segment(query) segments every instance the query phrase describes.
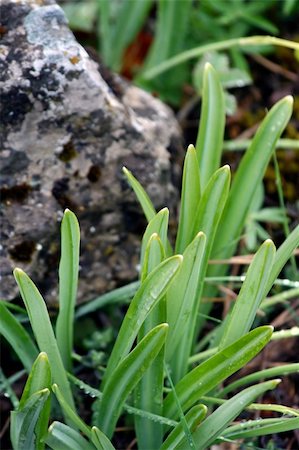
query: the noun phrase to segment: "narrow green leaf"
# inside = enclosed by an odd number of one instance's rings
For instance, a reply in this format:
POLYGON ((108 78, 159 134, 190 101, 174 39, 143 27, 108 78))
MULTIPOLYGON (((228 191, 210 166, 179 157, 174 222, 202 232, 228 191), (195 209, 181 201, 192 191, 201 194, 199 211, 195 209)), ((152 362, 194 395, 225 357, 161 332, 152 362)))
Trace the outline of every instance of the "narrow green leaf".
MULTIPOLYGON (((265 391, 274 389, 281 380, 272 380, 249 387, 233 397, 211 414, 208 418, 203 421, 201 425, 193 434, 194 441, 195 441, 197 450, 205 450, 219 437, 228 424, 238 416, 242 412, 245 407, 254 401, 254 399, 263 394, 265 391)), ((183 450, 187 447, 185 438, 182 443, 177 448, 177 450, 183 450)))
POLYGON ((19 407, 21 410, 25 405, 28 400, 33 394, 46 388, 50 390, 51 384, 51 371, 48 358, 46 353, 41 352, 38 356, 34 362, 26 383, 20 400, 19 407))
POLYGON ((161 298, 162 298, 169 287, 170 283, 176 274, 182 262, 182 256, 176 255, 164 261, 153 271, 149 275, 141 286, 132 300, 121 326, 118 336, 109 359, 108 363, 102 384, 104 386, 122 359, 127 355, 131 348, 141 326, 148 314, 161 298))
POLYGON ((292 110, 293 100, 291 96, 287 96, 274 105, 265 118, 259 128, 251 144, 242 159, 233 181, 230 193, 217 232, 213 249, 213 253, 217 258, 228 257, 233 254, 244 225, 246 218, 256 187, 261 181, 277 141, 283 131, 291 116, 292 110))
POLYGON ((283 39, 271 36, 256 35, 258 36, 253 36, 228 39, 199 46, 180 53, 158 64, 154 67, 148 69, 143 75, 144 80, 150 80, 170 69, 191 59, 196 58, 210 51, 217 51, 229 49, 233 49, 235 47, 241 47, 261 45, 271 45, 280 46, 293 49, 299 51, 299 44, 296 42, 283 39))
MULTIPOLYGON (((204 233, 200 232, 186 249, 183 255, 183 262, 180 270, 167 292, 167 322, 170 328, 166 344, 166 360, 169 361, 173 354, 177 350, 177 346, 181 341, 184 335, 193 332, 190 328, 190 317, 196 315, 198 307, 198 293, 200 290, 200 286, 203 282, 203 274, 204 256, 206 241, 206 237, 204 233)), ((177 360, 177 354, 173 357, 177 360)))
POLYGON ((64 424, 56 421, 50 425, 48 434, 45 439, 45 443, 53 450, 95 450, 94 445, 90 443, 84 438, 83 438, 79 432, 64 424))
POLYGON ((49 389, 46 388, 31 395, 22 408, 17 411, 11 411, 11 425, 10 434, 12 445, 14 450, 20 450, 37 449, 41 448, 38 441, 40 436, 36 434, 35 428, 36 428, 41 412, 48 398, 50 393, 49 389))
POLYGON ((123 172, 126 177, 128 182, 132 188, 142 208, 146 218, 149 222, 156 214, 156 211, 149 197, 141 185, 138 181, 127 168, 123 167, 123 172))
POLYGON ((229 191, 230 179, 230 169, 228 165, 226 165, 216 171, 210 179, 203 193, 198 207, 196 213, 193 234, 194 236, 200 231, 204 232, 207 237, 207 248, 208 254, 213 243, 214 237, 226 203, 229 191))
POLYGON ((91 430, 91 440, 98 450, 115 450, 115 449, 111 442, 104 433, 100 431, 97 427, 93 426, 91 430))
POLYGON ((230 315, 224 325, 222 337, 219 345, 219 349, 226 347, 241 337, 249 331, 253 323, 258 309, 264 297, 265 287, 268 281, 272 268, 275 255, 275 246, 271 240, 267 240, 262 245, 254 257, 248 269, 245 280, 242 285, 241 289, 230 315))
POLYGON ((229 439, 245 439, 259 436, 274 435, 274 434, 299 429, 299 417, 293 418, 285 418, 282 417, 274 419, 259 419, 246 422, 233 426, 227 428, 220 436, 229 439))
POLYGON ((57 384, 53 384, 52 386, 52 390, 54 393, 56 397, 65 416, 69 419, 70 423, 74 425, 74 427, 79 429, 81 431, 90 439, 91 437, 91 429, 85 423, 70 406, 66 400, 63 394, 57 384))
POLYGON ((202 189, 206 186, 213 173, 218 169, 220 165, 223 142, 225 122, 225 104, 223 90, 217 73, 210 63, 206 63, 204 71, 203 82, 202 101, 202 105, 199 129, 196 144, 196 149, 200 172, 201 185, 202 189))
POLYGON ((147 369, 160 351, 165 342, 168 326, 167 324, 161 324, 156 327, 147 334, 142 340, 120 363, 108 379, 103 391, 103 395, 100 403, 99 418, 99 427, 109 438, 113 434, 115 426, 122 409, 124 402, 131 391, 137 384, 147 369))
MULTIPOLYGON (((263 326, 253 330, 231 345, 218 352, 207 360, 195 368, 182 378, 175 386, 176 392, 184 411, 190 407, 204 395, 215 387, 222 381, 242 367, 257 354, 258 354, 271 338, 273 328, 268 326, 263 326)), ((167 396, 164 402, 164 415, 170 418, 177 418, 177 412, 176 405, 173 393, 171 391, 167 396)))
MULTIPOLYGON (((202 404, 192 407, 188 412, 185 417, 189 428, 191 432, 194 432, 200 423, 202 422, 206 415, 207 411, 207 407, 202 404)), ((160 449, 161 450, 175 450, 180 443, 181 443, 185 436, 184 430, 181 421, 171 432, 166 439, 160 449)))
MULTIPOLYGON (((123 53, 141 28, 149 12, 153 0, 130 0, 129 2, 125 1, 120 3, 114 23, 109 23, 109 35, 111 35, 111 49, 109 56, 109 60, 105 62, 115 71, 121 71, 123 53)), ((104 39, 108 39, 110 36, 105 36, 104 39)))
POLYGON ((79 261, 80 231, 78 222, 76 216, 68 209, 65 211, 61 225, 61 256, 59 268, 59 312, 56 324, 56 335, 58 347, 66 370, 72 371, 72 364, 71 356, 73 349, 73 338, 74 312, 76 301, 78 279, 79 261))
POLYGON ((110 305, 114 304, 123 303, 127 303, 134 296, 140 285, 140 281, 135 281, 119 288, 115 289, 96 298, 78 307, 75 314, 76 319, 83 316, 93 312, 99 309, 108 304, 110 305))
POLYGON ((148 244, 149 240, 154 233, 158 235, 164 248, 166 248, 167 244, 168 221, 169 219, 169 210, 166 208, 164 208, 156 214, 149 222, 147 226, 142 240, 141 253, 140 263, 142 268, 144 262, 144 258, 145 250, 148 244))
POLYGON ((220 391, 218 395, 222 397, 228 393, 247 384, 252 384, 250 383, 256 382, 260 380, 275 377, 279 377, 290 374, 295 373, 299 373, 299 363, 291 363, 293 364, 279 365, 280 366, 270 368, 255 372, 251 374, 241 378, 230 384, 220 391))
POLYGON ((278 249, 276 253, 272 270, 266 286, 265 285, 264 298, 267 295, 279 274, 290 257, 295 249, 299 246, 299 225, 297 225, 287 238, 281 245, 278 249))
POLYGON ((17 320, 4 304, 0 300, 0 332, 10 344, 20 359, 22 363, 28 372, 30 371, 33 363, 38 354, 38 351, 33 341, 25 329, 17 320))
MULTIPOLYGON (((211 178, 201 197, 195 216, 193 235, 194 237, 201 230, 206 236, 206 240, 205 249, 200 278, 204 278, 206 273, 209 258, 217 228, 228 196, 230 181, 230 171, 229 166, 224 166, 216 171, 211 178)), ((188 364, 188 359, 190 355, 195 336, 198 318, 198 310, 194 310, 192 315, 189 318, 189 322, 185 327, 189 331, 183 335, 179 346, 177 349, 174 361, 171 364, 173 379, 177 382, 187 372, 188 364)), ((199 306, 203 286, 199 282, 195 301, 197 306, 199 306)))
MULTIPOLYGON (((164 347, 163 347, 136 387, 134 393, 134 402, 136 407, 142 410, 158 415, 162 414, 164 376, 164 347)), ((163 428, 162 424, 153 422, 144 417, 135 416, 135 429, 139 448, 160 448, 163 436, 163 428)), ((165 257, 165 252, 162 243, 157 234, 153 234, 148 242, 143 263, 142 272, 142 280, 160 264, 165 257)), ((148 315, 140 329, 138 335, 138 343, 151 329, 160 324, 166 322, 166 310, 165 297, 159 301, 159 302, 148 315)), ((167 245, 167 227, 164 233, 164 244, 167 245)))
POLYGON ((34 335, 39 347, 40 351, 46 353, 48 357, 54 382, 58 382, 66 398, 71 407, 75 410, 73 398, 71 390, 61 358, 48 313, 45 303, 37 288, 29 277, 20 269, 14 269, 14 275, 16 280, 30 320, 31 325, 34 335))
POLYGON ((193 145, 189 145, 185 156, 182 181, 181 203, 176 242, 175 253, 182 254, 193 238, 194 220, 194 211, 196 211, 199 203, 201 191, 200 190, 200 181, 198 163, 195 149, 193 145))

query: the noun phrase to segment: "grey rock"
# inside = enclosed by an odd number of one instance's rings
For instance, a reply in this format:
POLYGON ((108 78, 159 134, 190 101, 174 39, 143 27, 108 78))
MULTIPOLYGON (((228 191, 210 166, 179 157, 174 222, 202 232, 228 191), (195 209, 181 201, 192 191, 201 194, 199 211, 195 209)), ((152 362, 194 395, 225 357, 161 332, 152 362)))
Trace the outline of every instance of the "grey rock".
POLYGON ((79 301, 89 299, 135 278, 139 257, 140 238, 146 223, 134 196, 123 177, 121 169, 124 164, 136 175, 148 192, 157 208, 175 206, 178 196, 176 185, 178 170, 175 161, 181 147, 180 133, 172 112, 157 99, 111 74, 98 65, 77 42, 69 29, 63 11, 54 1, 31 1, 1 0, 0 82, 1 86, 1 260, 1 298, 14 299, 19 293, 11 272, 15 266, 20 267, 31 276, 49 303, 57 301, 57 276, 60 253, 59 228, 64 209, 68 207, 77 214, 81 229, 80 279, 78 297, 79 301))

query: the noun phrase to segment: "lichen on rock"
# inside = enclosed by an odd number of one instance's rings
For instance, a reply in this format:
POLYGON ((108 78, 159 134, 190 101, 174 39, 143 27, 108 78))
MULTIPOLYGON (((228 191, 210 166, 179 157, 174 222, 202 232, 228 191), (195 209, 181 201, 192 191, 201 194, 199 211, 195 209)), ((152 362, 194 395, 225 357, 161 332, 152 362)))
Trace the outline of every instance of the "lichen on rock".
POLYGON ((0 178, 1 198, 1 298, 12 299, 17 295, 17 288, 12 276, 12 269, 16 266, 23 268, 34 280, 50 303, 57 300, 57 272, 59 260, 59 224, 66 206, 77 214, 81 228, 81 246, 79 300, 86 300, 135 278, 139 256, 139 242, 145 223, 141 212, 130 189, 122 176, 121 168, 124 164, 134 173, 148 191, 156 207, 174 206, 178 197, 174 182, 178 171, 174 159, 180 148, 180 133, 172 112, 158 100, 112 74, 114 83, 119 85, 118 96, 102 75, 98 65, 76 41, 68 26, 63 11, 53 0, 32 1, 2 0, 1 5, 0 81, 1 91, 1 174, 0 178))

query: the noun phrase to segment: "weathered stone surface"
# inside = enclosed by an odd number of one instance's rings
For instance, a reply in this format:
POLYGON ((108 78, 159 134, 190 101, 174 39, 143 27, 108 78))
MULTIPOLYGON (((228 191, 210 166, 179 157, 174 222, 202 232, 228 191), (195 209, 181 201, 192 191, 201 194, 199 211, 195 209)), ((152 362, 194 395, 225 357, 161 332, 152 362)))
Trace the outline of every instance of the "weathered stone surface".
POLYGON ((82 235, 79 294, 79 300, 85 300, 135 278, 139 255, 139 240, 145 223, 132 193, 122 175, 121 168, 124 164, 134 173, 146 188, 157 207, 174 204, 178 194, 172 183, 176 170, 172 160, 180 145, 180 137, 175 119, 167 107, 146 93, 115 78, 113 85, 107 83, 101 74, 98 66, 77 42, 69 29, 63 11, 52 1, 33 1, 1 0, 1 13, 0 79, 1 85, 1 261, 1 298, 13 299, 18 293, 12 274, 13 267, 21 267, 33 278, 49 302, 57 299, 57 273, 59 258, 59 223, 66 206, 76 213, 80 223, 82 235))

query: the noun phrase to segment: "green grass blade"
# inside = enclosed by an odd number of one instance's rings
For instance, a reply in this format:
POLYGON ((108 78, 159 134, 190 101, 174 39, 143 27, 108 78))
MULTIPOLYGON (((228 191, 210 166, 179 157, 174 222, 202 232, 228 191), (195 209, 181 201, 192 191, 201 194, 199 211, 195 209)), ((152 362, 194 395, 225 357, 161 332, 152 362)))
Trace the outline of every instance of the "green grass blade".
POLYGON ((299 429, 299 417, 293 418, 282 418, 276 419, 261 419, 244 422, 241 424, 229 427, 220 435, 228 439, 244 439, 251 438, 259 436, 274 435, 274 434, 299 429))
POLYGON ((295 249, 299 246, 299 225, 297 225, 287 238, 281 245, 278 249, 274 261, 273 268, 270 275, 268 282, 265 288, 264 297, 267 295, 279 274, 290 257, 295 249))
POLYGON ((256 313, 264 297, 265 287, 271 272, 275 255, 275 246, 271 240, 265 241, 256 254, 248 269, 244 283, 242 285, 240 292, 234 305, 231 314, 227 316, 228 320, 224 324, 223 332, 219 345, 219 349, 226 347, 241 337, 250 330, 256 315, 256 313))
MULTIPOLYGON (((144 64, 143 70, 157 64, 173 55, 183 49, 185 37, 188 30, 188 22, 190 15, 192 4, 192 0, 178 1, 159 0, 157 3, 157 18, 156 23, 155 38, 144 64)), ((181 86, 185 79, 187 67, 179 67, 173 71, 169 72, 150 83, 144 81, 141 73, 141 77, 137 79, 143 88, 145 86, 149 91, 158 90, 161 99, 177 104, 181 96, 181 86)))
POLYGON ((75 408, 72 393, 70 387, 58 348, 45 303, 37 288, 28 276, 20 269, 14 269, 14 275, 16 280, 29 317, 32 329, 40 351, 47 354, 50 364, 54 382, 58 382, 66 398, 71 407, 75 410, 75 408))
MULTIPOLYGON (((207 407, 201 404, 193 407, 188 412, 185 417, 188 427, 193 433, 201 422, 202 422, 206 415, 207 411, 207 407)), ((166 439, 160 449, 161 450, 175 450, 180 443, 181 443, 185 436, 184 430, 181 421, 171 432, 166 439)))
POLYGON ((156 211, 149 197, 141 185, 138 181, 127 168, 123 167, 123 172, 126 177, 129 184, 135 193, 136 196, 143 210, 145 216, 148 222, 156 215, 156 211))
POLYGON ((163 62, 152 68, 149 68, 143 75, 144 80, 150 80, 170 69, 191 59, 196 58, 208 52, 215 51, 219 51, 229 49, 236 47, 263 45, 271 45, 280 46, 293 49, 299 51, 299 43, 271 36, 256 35, 248 37, 234 38, 206 44, 183 52, 163 62))
POLYGON ((25 329, 17 320, 4 304, 0 300, 0 332, 10 344, 13 348, 28 373, 31 369, 33 363, 38 354, 36 346, 30 336, 25 329))
POLYGON ((16 411, 11 411, 11 430, 10 428, 12 446, 14 450, 19 450, 38 449, 40 448, 38 440, 41 436, 35 434, 35 430, 42 410, 48 398, 50 393, 49 389, 46 388, 31 395, 22 408, 16 411))
POLYGON ((110 59, 112 55, 111 48, 112 50, 111 27, 110 21, 111 9, 111 0, 97 0, 99 11, 99 18, 100 18, 98 26, 98 31, 100 48, 102 57, 106 64, 110 67, 110 59))
POLYGON ((164 295, 169 287, 170 283, 176 274, 182 262, 182 256, 176 255, 162 262, 147 278, 141 286, 132 300, 121 326, 119 333, 108 362, 102 384, 103 387, 109 379, 120 362, 129 352, 141 326, 148 314, 164 295))
MULTIPOLYGON (((193 237, 201 230, 206 236, 206 241, 204 257, 201 272, 201 279, 205 276, 212 246, 218 225, 228 197, 230 181, 230 170, 228 166, 224 166, 216 171, 211 178, 201 198, 195 215, 193 237)), ((195 336, 198 317, 198 311, 194 311, 192 316, 189 319, 189 324, 185 326, 189 328, 188 332, 183 335, 180 345, 177 349, 176 356, 173 363, 171 363, 173 379, 177 382, 187 371, 188 362, 195 336)), ((199 282, 199 289, 196 295, 196 305, 200 301, 202 290, 202 286, 199 282)))
MULTIPOLYGON (((205 450, 219 437, 228 424, 238 416, 242 412, 245 407, 254 401, 254 399, 263 394, 265 391, 274 389, 281 380, 273 380, 265 382, 250 387, 244 390, 233 397, 211 414, 208 418, 203 421, 201 425, 193 434, 194 441, 195 441, 197 450, 205 450)), ((182 450, 186 448, 186 440, 184 440, 182 444, 176 450, 182 450)))
POLYGON ((46 388, 50 390, 51 384, 51 371, 48 358, 46 353, 41 352, 38 356, 34 362, 26 383, 23 392, 22 396, 20 400, 19 408, 23 408, 30 397, 32 395, 36 392, 46 388))
MULTIPOLYGON (((222 381, 242 367, 250 360, 261 351, 270 339, 274 328, 268 326, 264 326, 255 329, 248 333, 240 339, 208 359, 192 370, 179 381, 175 386, 176 392, 184 411, 190 407, 204 395, 215 387, 222 381)), ((170 418, 177 418, 177 409, 173 393, 171 391, 167 396, 164 402, 164 415, 170 418)))
POLYGON ((293 102, 292 97, 288 96, 277 102, 266 116, 258 130, 250 146, 244 155, 234 178, 229 196, 222 217, 221 222, 218 228, 213 249, 213 254, 218 258, 232 256, 243 228, 246 218, 256 187, 261 181, 277 141, 283 131, 291 116, 293 102))
MULTIPOLYGON (((204 263, 204 256, 206 241, 206 237, 204 233, 200 232, 186 249, 183 255, 183 262, 180 270, 170 287, 167 293, 167 322, 170 326, 166 346, 166 360, 169 361, 176 350, 184 335, 193 332, 190 328, 190 317, 197 314, 198 306, 198 293, 203 282, 202 272, 204 263)), ((175 354, 174 359, 177 360, 177 354, 175 354)))
POLYGON ((194 218, 194 211, 196 211, 199 203, 201 193, 200 188, 200 181, 198 163, 195 149, 193 145, 189 145, 185 156, 182 181, 181 203, 176 242, 175 253, 182 254, 193 238, 194 218))
POLYGON ((48 447, 54 450, 95 450, 94 445, 90 443, 84 438, 83 438, 79 432, 64 424, 56 421, 50 425, 49 429, 48 434, 44 440, 48 447))
POLYGON ((75 428, 80 430, 82 432, 90 439, 91 439, 91 429, 85 423, 69 405, 59 387, 56 383, 52 385, 52 390, 54 393, 56 397, 65 416, 68 417, 69 421, 75 428))
POLYGON ((251 383, 256 382, 260 380, 275 377, 281 377, 288 374, 299 373, 299 363, 293 363, 291 364, 281 365, 277 367, 274 367, 255 372, 251 374, 241 378, 232 383, 231 383, 219 392, 218 395, 222 397, 228 393, 238 388, 251 383))
MULTIPOLYGON (((142 240, 141 253, 140 264, 143 269, 145 251, 147 247, 149 241, 152 235, 155 233, 159 236, 162 245, 166 248, 167 244, 167 236, 168 228, 169 212, 167 208, 164 208, 156 214, 149 222, 147 226, 142 240)), ((143 280, 143 277, 140 278, 143 280)))
MULTIPOLYGON (((164 347, 163 347, 136 387, 134 393, 134 403, 137 408, 159 415, 162 414, 164 373, 164 347)), ((135 428, 137 439, 139 449, 148 448, 160 448, 163 436, 163 429, 162 424, 154 423, 143 417, 135 416, 135 428)), ((148 242, 142 269, 142 279, 145 279, 151 271, 155 269, 162 261, 165 257, 165 252, 162 243, 157 234, 153 234, 148 242)), ((148 315, 140 329, 138 335, 138 343, 151 329, 160 324, 166 322, 166 309, 165 300, 163 297, 148 315)), ((164 242, 167 246, 167 225, 164 234, 164 242)))
POLYGON ((115 448, 110 441, 103 432, 102 432, 96 427, 92 427, 91 431, 92 437, 91 435, 91 440, 98 450, 115 450, 115 448))
POLYGON ((132 0, 128 1, 120 2, 120 6, 113 29, 111 31, 111 23, 109 33, 111 36, 111 54, 109 58, 109 66, 115 71, 120 71, 121 67, 123 54, 127 47, 133 40, 136 35, 141 28, 152 4, 152 0, 132 0))
POLYGON ((207 237, 207 257, 208 257, 214 238, 220 220, 229 194, 230 176, 230 169, 228 165, 226 165, 216 171, 210 179, 203 193, 198 207, 196 212, 194 224, 193 235, 194 236, 200 231, 204 232, 207 237))
POLYGON ((223 142, 225 122, 225 106, 223 90, 217 72, 208 62, 204 69, 201 113, 199 129, 196 144, 196 151, 199 164, 201 185, 202 189, 206 186, 210 178, 220 165, 223 142))
POLYGON ((167 324, 160 324, 148 333, 129 355, 127 355, 117 367, 107 381, 103 391, 103 395, 100 404, 99 415, 99 427, 109 438, 113 434, 115 426, 122 409, 124 402, 131 391, 137 384, 147 369, 160 351, 165 342, 168 326, 167 324))
MULTIPOLYGON (((178 423, 177 421, 169 419, 163 416, 156 415, 143 410, 140 410, 126 403, 123 406, 124 411, 135 416, 137 415, 141 417, 148 418, 146 419, 151 420, 156 423, 160 423, 168 427, 175 427, 178 423)), ((86 383, 72 375, 68 374, 70 380, 81 390, 87 395, 93 398, 101 399, 103 394, 99 390, 92 387, 86 383)))
POLYGON ((96 298, 83 305, 79 306, 75 314, 76 319, 83 316, 91 313, 101 308, 106 305, 110 304, 109 305, 121 303, 127 303, 134 296, 140 285, 140 281, 135 281, 119 288, 115 289, 96 298))
POLYGON ((56 337, 59 350, 66 370, 72 371, 72 364, 71 356, 73 349, 73 338, 74 312, 76 301, 78 279, 79 261, 80 231, 78 222, 76 217, 71 211, 66 210, 64 214, 61 226, 61 256, 59 268, 59 312, 56 325, 56 337))

